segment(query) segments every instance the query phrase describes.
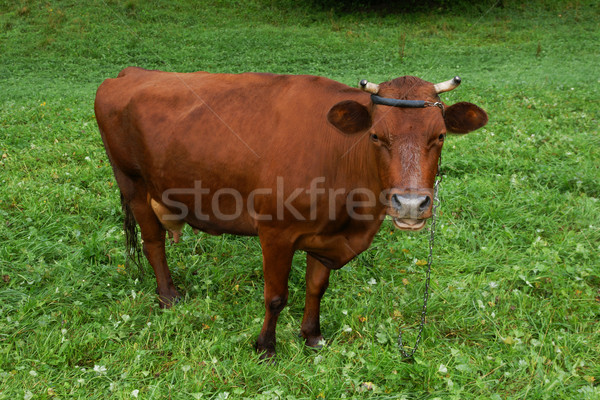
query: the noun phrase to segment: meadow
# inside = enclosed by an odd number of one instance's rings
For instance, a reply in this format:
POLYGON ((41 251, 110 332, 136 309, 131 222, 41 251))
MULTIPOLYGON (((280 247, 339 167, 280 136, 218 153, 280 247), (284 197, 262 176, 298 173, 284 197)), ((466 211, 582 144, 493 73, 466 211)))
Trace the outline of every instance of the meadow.
POLYGON ((98 398, 249 399, 600 399, 600 131, 600 30, 600 5, 595 1, 482 2, 475 6, 431 1, 432 7, 391 12, 374 6, 356 9, 282 0, 145 1, 139 0, 17 0, 0 4, 0 399, 98 398), (159 310, 152 271, 145 261, 142 271, 126 260, 119 195, 94 119, 93 101, 98 84, 130 65, 174 71, 242 72, 247 71, 322 75, 353 86, 363 77, 375 83, 410 74, 436 83, 460 74, 463 84, 442 97, 447 104, 468 100, 486 109, 491 120, 481 131, 447 138, 443 155, 443 180, 428 313, 421 345, 412 360, 404 360, 396 344, 400 327, 408 344, 414 343, 423 296, 428 233, 397 232, 386 220, 370 249, 333 275, 322 305, 322 327, 328 343, 320 352, 306 348, 298 335, 304 304, 304 254, 296 254, 291 275, 289 304, 279 317, 277 363, 260 363, 252 347, 263 318, 261 249, 257 238, 199 235, 186 228, 181 243, 167 245, 171 271, 185 300, 170 310, 159 310))

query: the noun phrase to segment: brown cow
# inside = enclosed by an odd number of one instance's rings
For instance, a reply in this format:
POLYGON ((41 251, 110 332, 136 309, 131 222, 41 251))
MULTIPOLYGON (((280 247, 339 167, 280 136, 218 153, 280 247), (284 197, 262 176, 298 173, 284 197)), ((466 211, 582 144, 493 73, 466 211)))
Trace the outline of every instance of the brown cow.
POLYGON ((183 224, 211 234, 259 235, 263 255, 265 319, 255 347, 265 358, 275 355, 275 323, 288 298, 288 278, 294 252, 301 249, 307 253, 305 310, 300 331, 309 346, 317 347, 322 339, 319 318, 320 301, 328 285, 330 270, 340 268, 368 248, 386 215, 391 216, 397 228, 412 230, 422 229, 432 210, 432 189, 446 132, 467 133, 487 124, 487 113, 472 103, 459 103, 445 108, 437 94, 452 89, 460 83, 457 79, 435 85, 410 75, 376 85, 362 80, 363 91, 322 77, 247 73, 243 74, 177 73, 150 71, 132 67, 122 71, 116 79, 108 79, 97 90, 95 113, 105 147, 121 192, 129 244, 137 242, 135 222, 140 226, 144 253, 154 270, 161 307, 170 307, 180 296, 172 281, 165 254, 165 234, 168 229, 178 241, 183 224), (438 107, 408 108, 416 106, 434 105, 438 107))

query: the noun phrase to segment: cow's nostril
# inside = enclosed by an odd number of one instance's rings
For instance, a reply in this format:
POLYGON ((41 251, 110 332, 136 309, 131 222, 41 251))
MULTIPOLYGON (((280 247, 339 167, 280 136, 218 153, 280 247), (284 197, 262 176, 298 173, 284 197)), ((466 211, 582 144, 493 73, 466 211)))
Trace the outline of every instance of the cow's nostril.
POLYGON ((433 200, 431 196, 427 195, 412 194, 393 194, 390 198, 390 204, 398 215, 398 218, 419 218, 431 208, 433 200))
POLYGON ((393 194, 391 198, 392 206, 397 209, 401 209, 402 207, 402 202, 399 195, 397 194, 393 194))
POLYGON ((421 203, 419 207, 420 211, 424 211, 430 207, 431 203, 431 197, 429 196, 425 196, 424 200, 421 203))

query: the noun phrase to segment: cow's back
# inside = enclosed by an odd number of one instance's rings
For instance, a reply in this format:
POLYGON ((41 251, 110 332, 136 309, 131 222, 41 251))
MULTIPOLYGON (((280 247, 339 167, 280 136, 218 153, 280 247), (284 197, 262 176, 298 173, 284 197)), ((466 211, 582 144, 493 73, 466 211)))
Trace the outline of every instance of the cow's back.
POLYGON ((99 125, 108 152, 113 162, 126 172, 143 175, 153 181, 152 173, 189 175, 190 168, 204 171, 204 181, 219 180, 220 185, 235 185, 240 191, 240 181, 247 185, 249 190, 261 185, 273 183, 277 176, 284 177, 292 185, 306 186, 297 180, 334 173, 340 168, 330 160, 340 159, 355 143, 356 139, 342 134, 327 123, 326 114, 336 102, 354 98, 365 102, 365 93, 323 77, 247 73, 241 74, 171 73, 129 67, 122 71, 116 79, 107 79, 98 90, 95 107, 99 125), (299 174, 299 167, 305 172, 299 174))

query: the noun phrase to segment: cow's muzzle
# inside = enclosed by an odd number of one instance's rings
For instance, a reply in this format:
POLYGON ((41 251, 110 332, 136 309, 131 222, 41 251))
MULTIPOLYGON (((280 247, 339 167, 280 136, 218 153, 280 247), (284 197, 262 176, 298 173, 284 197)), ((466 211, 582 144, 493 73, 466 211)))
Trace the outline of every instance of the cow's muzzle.
POLYGON ((430 218, 432 214, 433 198, 431 191, 423 190, 425 191, 413 191, 393 192, 390 196, 389 210, 388 213, 392 218, 396 227, 403 230, 421 230, 425 225, 426 219, 430 218))

